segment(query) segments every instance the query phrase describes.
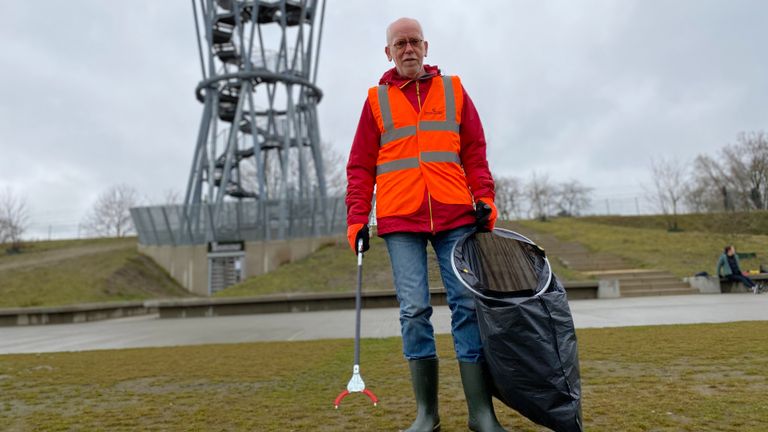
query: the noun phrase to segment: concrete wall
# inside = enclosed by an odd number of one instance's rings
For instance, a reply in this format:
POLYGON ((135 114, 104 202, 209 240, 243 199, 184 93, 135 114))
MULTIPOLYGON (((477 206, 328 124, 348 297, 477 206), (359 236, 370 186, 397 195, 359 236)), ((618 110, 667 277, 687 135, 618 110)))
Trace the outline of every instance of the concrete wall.
POLYGON ((598 282, 597 299, 611 298, 620 298, 621 296, 620 281, 617 279, 600 279, 598 282))
POLYGON ((684 281, 688 282, 692 288, 698 289, 700 293, 705 294, 721 294, 721 286, 720 279, 716 277, 700 276, 694 276, 690 277, 684 278, 684 281))
MULTIPOLYGON (((207 245, 197 245, 175 246, 139 245, 139 252, 151 257, 185 288, 195 294, 204 296, 208 295, 208 262, 207 245)), ((245 260, 244 265, 245 277, 251 277, 269 272, 286 263, 292 262, 307 256, 326 244, 333 243, 340 240, 336 237, 315 237, 301 239, 279 240, 264 242, 245 242, 245 260)))
POLYGON ((143 301, 128 301, 124 302, 93 303, 62 306, 15 308, 0 309, 0 326, 15 326, 72 323, 79 323, 143 315, 157 312, 157 307, 147 306, 143 301))
POLYGON ((178 282, 189 291, 199 295, 208 295, 208 268, 207 245, 186 245, 182 246, 154 245, 147 246, 139 244, 139 252, 145 254, 153 259, 162 267, 178 282))
POLYGON ((271 271, 284 264, 301 259, 311 254, 324 245, 331 244, 339 241, 339 237, 312 237, 312 238, 281 240, 275 240, 267 242, 246 242, 245 249, 245 276, 250 277, 260 275, 271 271))

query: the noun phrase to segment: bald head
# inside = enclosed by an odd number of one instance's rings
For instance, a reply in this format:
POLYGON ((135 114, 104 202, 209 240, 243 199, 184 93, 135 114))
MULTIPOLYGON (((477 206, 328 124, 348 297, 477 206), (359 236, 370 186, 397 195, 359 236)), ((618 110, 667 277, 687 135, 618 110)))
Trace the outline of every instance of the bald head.
POLYGON ((417 20, 410 18, 401 18, 391 23, 387 28, 387 44, 385 48, 385 53, 389 61, 394 61, 397 72, 402 76, 407 78, 414 79, 422 75, 424 71, 423 66, 423 61, 427 54, 428 48, 428 43, 424 39, 423 32, 420 24, 417 20))
POLYGON ((423 39, 423 33, 422 28, 419 22, 415 19, 411 18, 403 17, 391 23, 387 28, 386 33, 387 42, 388 46, 391 43, 395 33, 404 29, 409 30, 416 30, 423 39))

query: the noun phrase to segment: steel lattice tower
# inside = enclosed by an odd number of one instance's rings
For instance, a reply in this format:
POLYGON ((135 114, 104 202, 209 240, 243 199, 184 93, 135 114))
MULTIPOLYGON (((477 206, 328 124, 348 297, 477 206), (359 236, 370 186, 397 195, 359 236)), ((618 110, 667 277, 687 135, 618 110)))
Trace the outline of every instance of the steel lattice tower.
POLYGON ((185 214, 182 232, 192 232, 192 226, 202 224, 218 225, 223 207, 233 202, 260 201, 266 226, 278 226, 277 238, 282 238, 287 222, 287 207, 292 200, 324 202, 326 190, 319 136, 317 107, 323 92, 315 85, 325 5, 323 0, 242 1, 238 0, 192 0, 203 79, 196 88, 196 96, 204 105, 184 203, 185 214), (203 204, 206 209, 205 214, 199 210, 203 204))

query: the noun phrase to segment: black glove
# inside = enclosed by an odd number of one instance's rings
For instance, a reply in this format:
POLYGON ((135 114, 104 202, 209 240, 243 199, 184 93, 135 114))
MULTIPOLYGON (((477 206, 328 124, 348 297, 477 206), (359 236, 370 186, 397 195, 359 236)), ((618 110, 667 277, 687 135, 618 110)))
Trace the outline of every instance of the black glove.
POLYGON ((355 239, 355 249, 356 255, 358 252, 358 246, 361 239, 363 243, 362 253, 368 251, 370 247, 370 239, 369 228, 368 224, 364 224, 362 228, 357 232, 355 239))
POLYGON ((475 209, 476 225, 478 232, 491 232, 487 227, 489 221, 492 213, 492 209, 490 205, 482 201, 478 201, 476 204, 475 209))

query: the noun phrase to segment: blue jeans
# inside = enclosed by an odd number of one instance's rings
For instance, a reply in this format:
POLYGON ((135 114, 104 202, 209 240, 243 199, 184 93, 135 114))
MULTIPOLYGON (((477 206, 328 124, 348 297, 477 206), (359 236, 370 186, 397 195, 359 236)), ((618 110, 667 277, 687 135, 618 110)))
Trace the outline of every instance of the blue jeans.
POLYGON ((400 307, 400 319, 404 356, 409 360, 426 359, 436 357, 434 330, 430 320, 432 313, 428 284, 427 241, 431 242, 437 256, 442 280, 444 285, 451 314, 451 326, 455 350, 458 361, 478 363, 482 358, 482 348, 473 297, 452 272, 451 253, 454 244, 460 237, 472 229, 470 225, 432 235, 428 233, 393 233, 384 235, 392 265, 396 292, 400 307))
POLYGON ((748 288, 750 289, 754 287, 755 283, 749 278, 741 274, 730 274, 732 275, 727 275, 726 278, 731 281, 739 282, 743 284, 748 288))

